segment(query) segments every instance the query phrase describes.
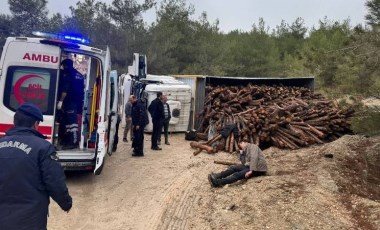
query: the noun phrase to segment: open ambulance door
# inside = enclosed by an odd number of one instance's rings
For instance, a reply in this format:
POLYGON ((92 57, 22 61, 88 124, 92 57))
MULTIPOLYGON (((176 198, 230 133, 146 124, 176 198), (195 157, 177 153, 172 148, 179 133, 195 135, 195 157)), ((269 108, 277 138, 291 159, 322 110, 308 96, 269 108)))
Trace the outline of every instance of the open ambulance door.
MULTIPOLYGON (((107 151, 109 142, 108 143, 107 137, 108 135, 104 132, 107 132, 106 128, 103 120, 105 120, 104 115, 105 114, 101 114, 101 118, 100 116, 101 121, 99 121, 98 126, 97 136, 96 159, 94 173, 95 175, 99 175, 101 172, 103 168, 104 160, 105 155, 107 151)), ((102 76, 102 84, 107 82, 107 81, 110 82, 105 78, 109 78, 111 63, 109 47, 107 47, 106 54, 102 76)), ((100 110, 106 110, 105 108, 107 100, 108 95, 104 95, 107 90, 108 85, 102 85, 101 90, 102 94, 100 99, 101 101, 101 106, 100 110)))
POLYGON ((117 131, 118 116, 118 98, 119 100, 118 93, 118 77, 117 72, 118 71, 114 70, 110 72, 110 94, 111 92, 110 99, 110 105, 109 103, 110 108, 110 112, 108 122, 108 136, 109 134, 108 141, 108 155, 112 155, 113 148, 115 144, 115 138, 116 140, 117 131))

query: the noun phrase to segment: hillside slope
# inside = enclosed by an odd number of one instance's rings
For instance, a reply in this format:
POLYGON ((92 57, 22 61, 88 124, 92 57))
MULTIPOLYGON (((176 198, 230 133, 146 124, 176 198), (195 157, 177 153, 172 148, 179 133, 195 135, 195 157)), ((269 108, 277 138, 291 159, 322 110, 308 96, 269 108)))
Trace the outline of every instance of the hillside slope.
MULTIPOLYGON (((244 182, 219 188, 202 187, 204 197, 200 198, 194 210, 197 210, 192 218, 194 229, 345 229, 380 229, 380 137, 370 138, 346 135, 334 142, 322 145, 318 145, 294 151, 271 148, 264 151, 269 165, 270 171, 268 176, 251 179, 244 182)), ((219 154, 218 159, 231 160, 234 156, 219 154)), ((225 166, 222 166, 214 169, 219 170, 225 166)))

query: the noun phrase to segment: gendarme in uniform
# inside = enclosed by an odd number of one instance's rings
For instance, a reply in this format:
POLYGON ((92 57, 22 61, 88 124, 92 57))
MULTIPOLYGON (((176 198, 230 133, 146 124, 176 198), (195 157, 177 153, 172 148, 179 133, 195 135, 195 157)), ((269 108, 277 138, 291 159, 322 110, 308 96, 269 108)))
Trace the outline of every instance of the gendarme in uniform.
POLYGON ((7 230, 13 229, 18 230, 26 229, 29 230, 37 230, 46 229, 48 212, 49 196, 65 211, 69 211, 72 206, 72 199, 68 192, 62 167, 57 161, 56 152, 52 144, 45 140, 42 134, 37 131, 39 121, 43 121, 43 117, 41 111, 35 106, 29 103, 25 103, 16 110, 15 119, 15 126, 7 131, 5 136, 0 139, 0 229, 7 230), (33 123, 32 127, 24 127, 25 123, 28 119, 33 123))

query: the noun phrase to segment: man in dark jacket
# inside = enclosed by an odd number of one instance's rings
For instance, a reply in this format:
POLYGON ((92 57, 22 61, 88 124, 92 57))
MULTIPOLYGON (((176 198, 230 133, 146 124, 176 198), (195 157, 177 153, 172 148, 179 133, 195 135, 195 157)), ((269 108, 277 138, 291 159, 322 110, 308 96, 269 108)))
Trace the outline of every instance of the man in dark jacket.
POLYGON ((73 61, 70 59, 64 59, 61 64, 63 68, 60 75, 59 94, 59 100, 57 104, 57 110, 62 110, 64 114, 65 136, 62 149, 64 150, 69 149, 73 149, 79 147, 79 133, 78 114, 82 114, 82 109, 84 97, 84 79, 83 75, 76 70, 73 65, 73 61))
POLYGON ((241 150, 240 153, 240 158, 241 164, 237 165, 232 165, 226 170, 219 173, 212 173, 208 175, 209 183, 210 181, 211 186, 216 187, 220 187, 226 184, 230 184, 235 182, 239 180, 246 179, 263 175, 265 175, 267 171, 267 165, 263 154, 261 149, 257 145, 250 143, 246 141, 242 141, 238 144, 241 150))
POLYGON ((132 115, 133 135, 132 148, 134 148, 134 150, 132 156, 141 157, 139 156, 144 156, 144 129, 145 127, 148 123, 148 117, 146 109, 146 104, 145 99, 144 97, 138 100, 135 96, 132 96, 132 115))
POLYGON ((151 149, 154 150, 162 150, 158 145, 159 136, 160 136, 162 131, 163 113, 163 104, 161 100, 162 98, 162 92, 157 92, 157 98, 153 100, 149 106, 148 110, 150 114, 152 119, 153 127, 151 142, 151 149))
POLYGON ((39 122, 43 120, 43 116, 40 110, 34 105, 30 103, 23 103, 16 111, 14 118, 14 127, 8 130, 5 136, 0 139, 0 229, 7 230, 39 230, 46 229, 47 225, 49 198, 50 196, 64 211, 69 212, 72 206, 72 200, 65 183, 65 178, 63 170, 61 166, 57 161, 56 151, 53 145, 44 139, 44 136, 38 132, 39 122))

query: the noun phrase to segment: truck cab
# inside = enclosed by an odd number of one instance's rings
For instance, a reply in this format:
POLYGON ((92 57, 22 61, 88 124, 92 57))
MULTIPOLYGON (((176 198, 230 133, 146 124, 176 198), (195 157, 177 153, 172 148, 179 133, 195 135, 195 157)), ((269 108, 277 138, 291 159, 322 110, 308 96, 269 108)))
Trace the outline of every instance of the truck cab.
POLYGON ((19 105, 25 102, 33 103, 40 108, 44 116, 44 120, 40 125, 39 131, 56 147, 59 160, 65 170, 91 170, 97 175, 101 174, 106 153, 111 154, 113 142, 115 138, 118 109, 118 84, 117 73, 111 70, 109 49, 103 50, 82 44, 86 40, 73 36, 38 33, 34 35, 43 37, 10 37, 6 40, 0 60, 0 136, 4 135, 7 130, 13 126, 13 116, 19 105), (83 75, 83 97, 82 108, 77 113, 80 135, 80 143, 78 148, 66 150, 61 150, 62 131, 60 127, 59 111, 56 109, 59 89, 61 61, 68 58, 74 62, 74 68, 83 75))

